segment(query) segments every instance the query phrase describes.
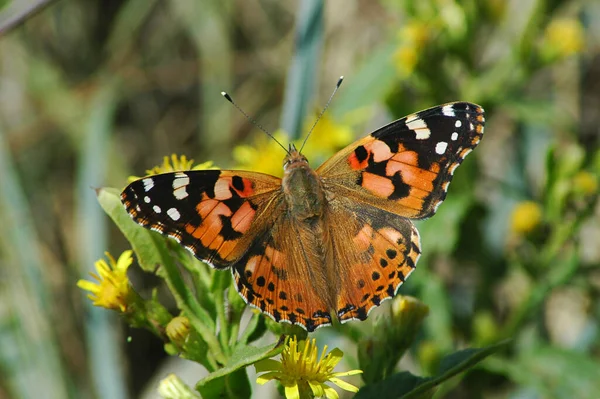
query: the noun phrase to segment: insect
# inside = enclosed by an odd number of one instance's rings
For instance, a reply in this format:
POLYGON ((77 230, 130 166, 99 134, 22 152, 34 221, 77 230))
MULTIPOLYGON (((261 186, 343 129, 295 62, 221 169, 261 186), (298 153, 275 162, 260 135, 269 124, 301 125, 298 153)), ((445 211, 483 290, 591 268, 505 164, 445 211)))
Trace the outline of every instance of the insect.
POLYGON ((276 321, 297 324, 309 331, 331 324, 333 316, 343 323, 354 319, 365 320, 371 310, 396 294, 400 286, 415 268, 421 252, 419 234, 412 221, 431 217, 443 201, 456 168, 481 140, 484 128, 484 111, 480 106, 465 102, 456 102, 438 106, 404 117, 381 128, 341 150, 315 170, 310 167, 307 158, 291 144, 283 162, 283 179, 255 172, 224 170, 183 171, 150 176, 131 183, 121 194, 123 205, 136 223, 174 239, 200 259, 217 269, 230 269, 239 293, 249 305, 259 309, 276 321))

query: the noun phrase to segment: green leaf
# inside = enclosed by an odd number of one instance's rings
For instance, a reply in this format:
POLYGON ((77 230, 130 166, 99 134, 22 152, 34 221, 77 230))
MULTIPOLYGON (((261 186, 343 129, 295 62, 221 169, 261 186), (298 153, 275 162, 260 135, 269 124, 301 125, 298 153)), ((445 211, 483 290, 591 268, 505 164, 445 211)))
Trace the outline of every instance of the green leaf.
POLYGON ((402 398, 413 398, 428 397, 434 388, 449 379, 473 367, 488 356, 508 346, 509 340, 506 340, 494 345, 482 348, 472 348, 459 351, 445 357, 441 360, 438 375, 431 377, 423 377, 415 376, 408 372, 397 373, 378 383, 361 388, 355 398, 359 399, 402 398))
MULTIPOLYGON (((277 341, 279 342, 262 347, 247 346, 236 348, 229 358, 227 364, 222 368, 210 374, 196 384, 196 388, 205 398, 212 397, 220 397, 206 395, 219 391, 214 391, 214 387, 222 387, 226 386, 228 380, 223 378, 258 361, 275 356, 281 352, 283 348, 283 341, 277 341)), ((228 378, 240 378, 238 376, 228 378)))

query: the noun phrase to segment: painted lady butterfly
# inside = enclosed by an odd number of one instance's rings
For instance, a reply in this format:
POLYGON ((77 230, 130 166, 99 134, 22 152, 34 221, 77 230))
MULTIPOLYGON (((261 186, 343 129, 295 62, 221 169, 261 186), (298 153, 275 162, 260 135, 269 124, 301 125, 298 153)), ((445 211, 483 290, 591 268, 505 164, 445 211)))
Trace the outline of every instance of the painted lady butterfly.
POLYGON ((276 321, 297 324, 309 331, 331 324, 333 314, 343 323, 352 319, 365 320, 372 309, 395 295, 400 286, 414 269, 421 253, 419 234, 411 219, 422 219, 432 216, 443 201, 455 170, 465 157, 481 141, 484 125, 484 111, 479 105, 463 102, 455 102, 431 108, 392 122, 340 151, 314 171, 309 167, 307 159, 291 144, 283 165, 283 179, 255 172, 216 170, 186 171, 150 176, 131 183, 121 194, 122 202, 135 222, 174 239, 200 259, 219 269, 231 269, 238 291, 248 304, 259 309, 276 321))

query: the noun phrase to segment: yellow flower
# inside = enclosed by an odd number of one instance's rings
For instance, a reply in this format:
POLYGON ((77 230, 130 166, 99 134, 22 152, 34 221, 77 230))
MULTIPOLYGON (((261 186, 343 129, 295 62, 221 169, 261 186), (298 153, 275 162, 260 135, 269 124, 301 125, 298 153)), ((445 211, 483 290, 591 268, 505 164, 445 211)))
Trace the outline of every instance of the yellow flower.
MULTIPOLYGON (((189 161, 185 155, 177 156, 176 154, 172 154, 170 158, 168 156, 164 156, 162 165, 156 166, 151 169, 146 170, 146 175, 153 175, 185 170, 199 170, 216 169, 214 166, 212 161, 209 161, 193 166, 194 160, 189 158, 189 161)), ((141 177, 135 176, 128 177, 128 182, 132 182, 139 179, 141 177)))
POLYGON ((542 221, 542 211, 540 205, 532 201, 523 201, 514 208, 512 215, 512 231, 520 235, 527 234, 533 231, 542 221))
POLYGON ((257 377, 257 383, 262 385, 271 380, 276 380, 280 381, 285 390, 286 399, 298 399, 311 396, 308 394, 311 390, 314 397, 325 397, 329 399, 335 399, 339 397, 336 391, 325 383, 330 382, 345 390, 352 392, 357 392, 358 388, 338 378, 344 376, 359 374, 362 370, 353 370, 345 372, 332 372, 343 356, 343 352, 336 348, 326 355, 327 345, 319 358, 315 339, 298 342, 295 337, 288 337, 285 347, 281 355, 281 362, 271 359, 265 359, 256 363, 255 366, 257 373, 267 372, 257 377))
POLYGON ((117 262, 107 251, 105 254, 109 261, 108 264, 103 258, 94 263, 98 274, 89 273, 98 283, 85 280, 79 280, 77 286, 84 290, 89 291, 88 298, 92 300, 93 305, 123 312, 127 311, 133 290, 127 276, 127 270, 133 261, 131 249, 123 252, 117 262))
POLYGON ((580 21, 572 18, 553 19, 546 28, 544 39, 545 45, 543 49, 544 55, 549 59, 553 59, 559 57, 566 57, 581 52, 584 47, 584 29, 580 21))
POLYGON ((421 22, 413 21, 404 26, 398 33, 398 39, 401 44, 393 55, 393 62, 399 74, 403 76, 409 76, 414 70, 419 61, 419 55, 423 52, 423 48, 430 41, 432 34, 430 26, 421 22))
POLYGON ((592 195, 598 193, 598 178, 593 174, 589 172, 585 171, 579 171, 573 178, 572 182, 574 191, 581 194, 586 195, 592 195))
MULTIPOLYGON (((248 170, 270 174, 276 176, 282 176, 283 160, 286 154, 282 148, 272 139, 267 136, 262 132, 255 137, 251 145, 240 145, 235 147, 233 151, 233 157, 237 164, 236 169, 248 170)), ((273 135, 286 149, 289 142, 287 135, 282 130, 278 130, 273 135)))

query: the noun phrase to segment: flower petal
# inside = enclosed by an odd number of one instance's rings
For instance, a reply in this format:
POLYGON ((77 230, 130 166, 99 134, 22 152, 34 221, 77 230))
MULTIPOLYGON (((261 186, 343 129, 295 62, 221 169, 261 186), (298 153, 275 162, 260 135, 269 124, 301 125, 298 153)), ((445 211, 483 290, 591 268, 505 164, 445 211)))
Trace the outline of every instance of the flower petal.
POLYGON ((340 379, 335 377, 331 377, 330 379, 329 377, 329 381, 333 383, 339 387, 347 391, 354 392, 358 392, 359 388, 351 384, 340 379))
POLYGON ((282 363, 273 359, 264 359, 254 363, 254 366, 257 373, 269 371, 281 371, 282 367, 282 363))
POLYGON ((319 398, 325 395, 325 391, 324 388, 327 387, 326 385, 317 381, 314 381, 308 380, 308 383, 315 397, 319 398))
POLYGON ((349 370, 351 371, 341 372, 331 373, 330 376, 333 377, 338 377, 347 376, 361 374, 364 372, 361 370, 349 370))
POLYGON ((292 384, 294 385, 286 385, 284 386, 285 390, 285 395, 286 399, 300 399, 299 389, 297 383, 292 384))
POLYGON ((327 399, 339 399, 339 396, 336 390, 331 387, 327 386, 325 386, 324 390, 324 394, 327 399))
POLYGON ((262 385, 269 381, 274 379, 279 380, 280 380, 282 376, 280 372, 274 371, 263 374, 264 375, 258 376, 256 382, 261 385, 262 385))

